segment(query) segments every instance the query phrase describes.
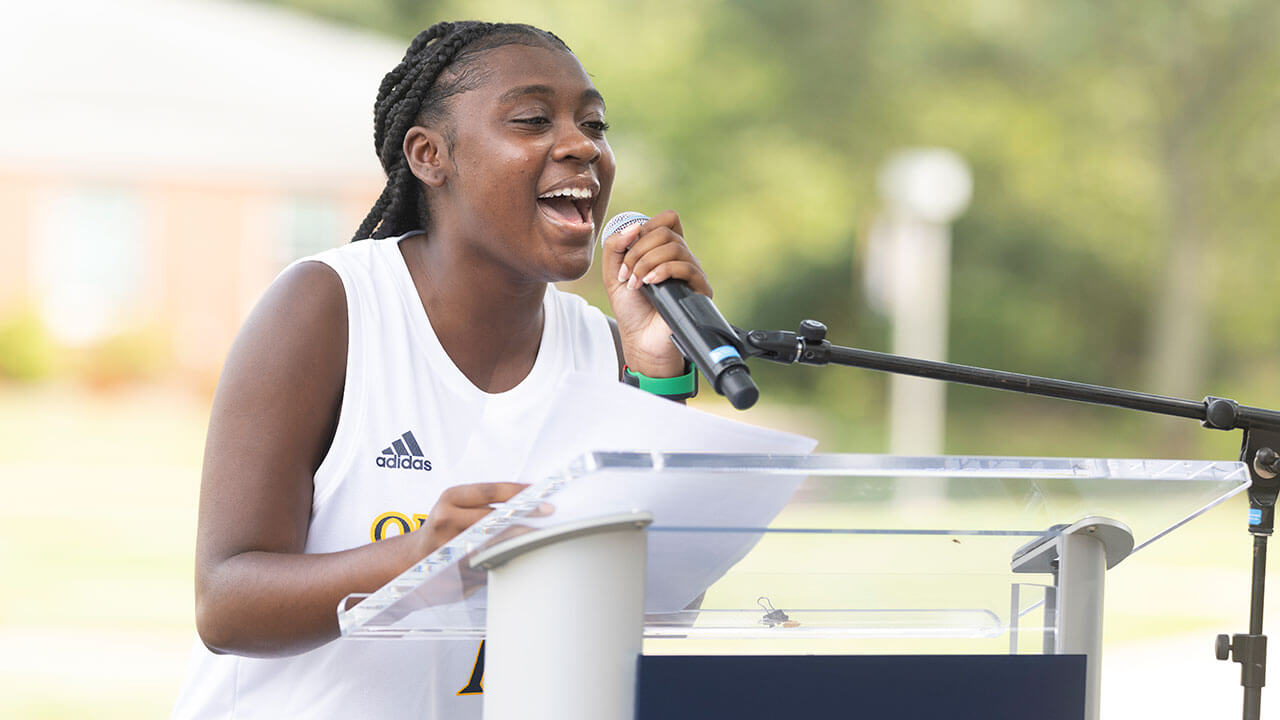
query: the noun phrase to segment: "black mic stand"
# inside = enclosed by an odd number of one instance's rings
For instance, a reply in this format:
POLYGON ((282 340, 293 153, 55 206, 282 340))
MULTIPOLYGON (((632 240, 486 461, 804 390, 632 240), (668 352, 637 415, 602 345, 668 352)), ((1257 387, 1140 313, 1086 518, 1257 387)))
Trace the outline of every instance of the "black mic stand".
POLYGON ((1244 689, 1243 720, 1260 720, 1261 691, 1265 681, 1267 639, 1262 630, 1267 538, 1273 533, 1275 508, 1280 481, 1280 412, 1240 405, 1233 400, 1208 396, 1199 402, 1087 384, 927 360, 832 345, 826 339, 827 327, 818 321, 803 320, 797 332, 770 330, 737 331, 747 357, 756 357, 784 364, 835 364, 1135 410, 1199 420, 1203 427, 1218 430, 1243 430, 1240 460, 1247 465, 1253 482, 1247 491, 1250 505, 1248 530, 1253 536, 1253 553, 1250 626, 1248 634, 1218 635, 1215 650, 1219 660, 1229 659, 1242 665, 1241 685, 1244 689))

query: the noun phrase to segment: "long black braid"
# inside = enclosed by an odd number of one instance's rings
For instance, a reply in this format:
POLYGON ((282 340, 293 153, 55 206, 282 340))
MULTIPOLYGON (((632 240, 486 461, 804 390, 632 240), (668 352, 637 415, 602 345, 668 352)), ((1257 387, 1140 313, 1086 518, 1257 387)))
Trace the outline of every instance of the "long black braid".
POLYGON ((555 34, 528 25, 465 21, 437 23, 419 34, 410 44, 403 59, 381 82, 374 108, 374 148, 387 177, 386 186, 353 237, 353 241, 371 237, 388 237, 427 227, 429 219, 424 186, 412 173, 403 151, 404 136, 414 125, 431 125, 444 119, 447 113, 447 100, 454 95, 473 88, 482 75, 470 62, 482 51, 509 44, 520 44, 570 51, 555 34))

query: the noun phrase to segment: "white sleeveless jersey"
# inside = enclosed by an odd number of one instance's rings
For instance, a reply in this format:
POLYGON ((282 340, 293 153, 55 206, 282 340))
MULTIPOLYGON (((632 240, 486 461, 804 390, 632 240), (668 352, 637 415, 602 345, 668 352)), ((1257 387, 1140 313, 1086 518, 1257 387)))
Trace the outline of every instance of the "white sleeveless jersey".
MULTIPOLYGON (((617 377, 617 357, 606 317, 582 299, 548 286, 544 301, 545 324, 536 360, 530 374, 511 391, 493 394, 477 389, 450 360, 432 329, 395 239, 359 241, 300 261, 322 261, 340 275, 348 305, 347 369, 340 416, 333 442, 314 477, 314 495, 305 553, 340 551, 419 527, 443 490, 456 484, 514 480, 561 374, 576 371, 617 377)), ((479 640, 341 639, 301 655, 276 660, 212 654, 197 640, 173 717, 185 719, 330 718, 434 718, 456 720, 481 717, 479 640)))

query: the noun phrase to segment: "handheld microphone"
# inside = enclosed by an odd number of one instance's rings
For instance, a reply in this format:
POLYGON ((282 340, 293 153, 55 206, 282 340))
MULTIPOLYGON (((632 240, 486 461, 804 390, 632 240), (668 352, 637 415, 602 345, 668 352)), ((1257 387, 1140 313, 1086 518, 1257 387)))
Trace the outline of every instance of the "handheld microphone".
MULTIPOLYGON (((652 285, 642 285, 642 290, 672 331, 672 340, 684 357, 694 364, 717 392, 726 397, 735 408, 741 410, 751 407, 758 398, 759 392, 742 357, 742 345, 736 333, 708 297, 693 292, 683 280, 671 278, 652 285)), ((615 216, 605 224, 601 234, 601 241, 626 228, 646 222, 649 217, 637 212, 624 212, 615 216)))

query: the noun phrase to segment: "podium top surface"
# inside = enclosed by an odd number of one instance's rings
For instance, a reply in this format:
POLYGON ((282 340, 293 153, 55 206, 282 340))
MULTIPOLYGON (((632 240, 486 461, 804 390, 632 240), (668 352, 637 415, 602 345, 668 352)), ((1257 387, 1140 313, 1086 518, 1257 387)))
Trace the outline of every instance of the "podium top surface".
MULTIPOLYGON (((646 613, 657 615, 679 611, 704 590, 733 587, 740 597, 729 604, 745 608, 770 593, 793 593, 792 604, 841 610, 881 583, 872 576, 930 576, 932 584, 964 590, 975 586, 972 576, 997 577, 1007 597, 1011 558, 1021 547, 1058 534, 1061 527, 1087 517, 1107 518, 1130 530, 1137 551, 1249 486, 1248 470, 1239 462, 1164 460, 950 456, 915 457, 853 454, 773 455, 601 451, 584 454, 559 473, 543 478, 375 593, 345 601, 338 614, 344 636, 396 636, 408 632, 483 633, 486 572, 469 564, 470 556, 518 533, 613 513, 650 512, 646 613)), ((889 607, 901 601, 881 595, 870 601, 889 607)), ((920 603, 919 592, 903 596, 920 603)))

